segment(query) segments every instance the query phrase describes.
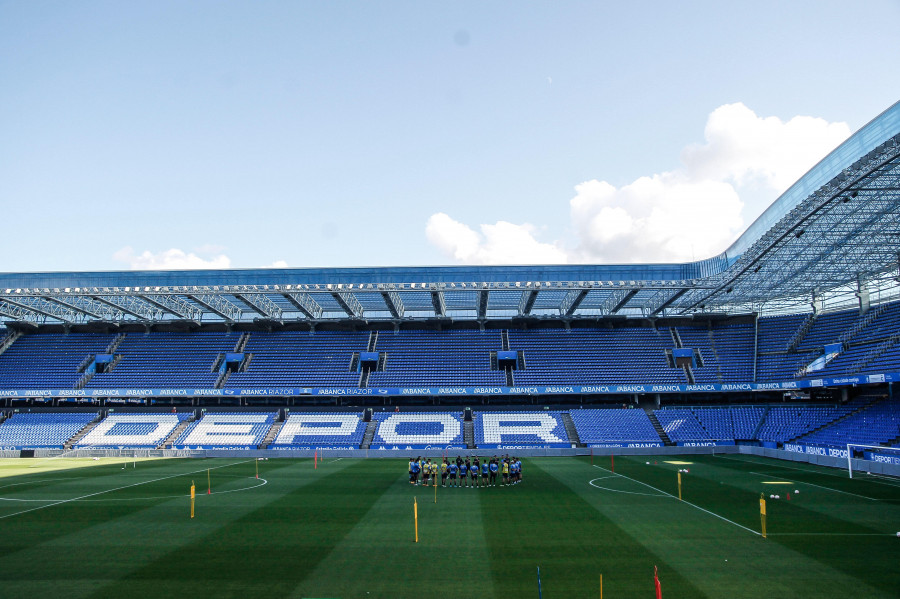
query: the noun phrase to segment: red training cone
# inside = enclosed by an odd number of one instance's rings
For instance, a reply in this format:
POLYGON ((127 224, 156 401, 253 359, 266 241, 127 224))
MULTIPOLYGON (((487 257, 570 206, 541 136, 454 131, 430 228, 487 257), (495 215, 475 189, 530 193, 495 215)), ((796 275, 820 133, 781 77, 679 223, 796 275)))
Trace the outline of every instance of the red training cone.
POLYGON ((211 489, 208 488, 208 493, 206 494, 211 495, 211 489))
POLYGON ((791 500, 791 496, 789 492, 787 495, 787 500, 789 501, 791 500))

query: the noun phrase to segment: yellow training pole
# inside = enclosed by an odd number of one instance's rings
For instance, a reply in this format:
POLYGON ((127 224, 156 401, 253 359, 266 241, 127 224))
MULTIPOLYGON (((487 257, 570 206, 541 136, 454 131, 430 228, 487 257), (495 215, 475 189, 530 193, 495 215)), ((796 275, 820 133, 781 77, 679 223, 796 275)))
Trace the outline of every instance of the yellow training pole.
POLYGON ((191 519, 193 519, 195 514, 195 508, 194 510, 195 504, 195 486, 193 481, 192 480, 191 490, 190 488, 191 500, 191 508, 190 515, 191 519))
POLYGON ((418 528, 417 509, 417 505, 416 498, 414 498, 414 522, 415 538, 415 542, 418 543, 418 528))
POLYGON ((762 493, 761 493, 759 502, 760 502, 761 531, 762 538, 767 538, 766 529, 766 502, 762 493))
POLYGON ((211 486, 210 469, 208 469, 208 495, 212 494, 211 493, 211 486))
POLYGON ((436 475, 432 477, 435 479, 434 486, 434 502, 436 505, 437 501, 437 486, 436 475))
POLYGON ((255 461, 256 473, 256 479, 258 479, 259 478, 258 473, 258 462, 259 460, 258 457, 255 461))
POLYGON ((601 572, 600 577, 600 599, 603 599, 603 577, 601 572))
POLYGON ((677 474, 678 486, 678 496, 679 500, 682 500, 682 479, 680 470, 677 474))

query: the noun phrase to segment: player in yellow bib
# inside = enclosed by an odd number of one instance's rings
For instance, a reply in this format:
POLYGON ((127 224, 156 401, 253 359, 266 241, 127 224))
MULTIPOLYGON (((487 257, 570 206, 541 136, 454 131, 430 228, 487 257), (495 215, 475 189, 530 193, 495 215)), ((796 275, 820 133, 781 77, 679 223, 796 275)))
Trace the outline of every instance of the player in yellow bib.
POLYGON ((509 485, 509 462, 507 458, 502 461, 502 476, 504 485, 509 485))

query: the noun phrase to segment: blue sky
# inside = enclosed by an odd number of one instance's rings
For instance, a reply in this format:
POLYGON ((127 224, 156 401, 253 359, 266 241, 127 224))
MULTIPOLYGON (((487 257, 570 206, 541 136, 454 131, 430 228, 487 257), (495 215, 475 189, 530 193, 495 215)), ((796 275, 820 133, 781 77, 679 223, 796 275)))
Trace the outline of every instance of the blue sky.
POLYGON ((182 267, 369 266, 486 263, 675 261, 707 257, 724 249, 783 189, 851 133, 899 99, 900 1, 842 2, 562 2, 0 2, 0 210, 5 226, 2 272, 182 267))

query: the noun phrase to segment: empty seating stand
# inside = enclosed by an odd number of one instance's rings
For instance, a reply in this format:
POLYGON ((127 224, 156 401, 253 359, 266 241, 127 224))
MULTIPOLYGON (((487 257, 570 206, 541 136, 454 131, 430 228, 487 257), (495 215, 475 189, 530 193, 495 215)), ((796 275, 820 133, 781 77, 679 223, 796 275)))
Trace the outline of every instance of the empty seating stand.
POLYGON ((291 413, 286 419, 282 427, 268 449, 300 449, 317 447, 328 448, 357 448, 361 445, 366 428, 366 424, 359 412, 320 413, 291 413))
POLYGON ((630 445, 640 445, 650 443, 662 445, 661 440, 645 411, 640 409, 607 408, 609 409, 585 409, 573 410, 569 412, 579 437, 582 442, 591 447, 630 445))
POLYGON ((257 449, 276 419, 277 412, 207 412, 203 417, 189 425, 172 446, 179 449, 257 449))
POLYGON ((538 448, 571 447, 571 443, 566 432, 562 417, 562 412, 554 411, 542 411, 538 412, 474 412, 474 429, 476 446, 480 448, 514 449, 538 448))
POLYGON ((350 369, 353 352, 366 351, 370 333, 366 332, 341 332, 321 331, 316 333, 292 331, 253 332, 243 352, 252 354, 252 360, 246 372, 234 372, 228 379, 226 387, 231 389, 269 387, 273 386, 358 387, 360 374, 350 369))
POLYGON ((66 334, 46 333, 22 335, 0 355, 0 389, 26 389, 73 388, 82 375, 78 368, 92 354, 103 353, 115 336, 107 334, 77 333, 66 334))
POLYGON ((463 415, 459 412, 377 412, 372 416, 378 425, 370 449, 389 448, 408 449, 421 449, 464 448, 462 419, 463 415))
POLYGON ((74 448, 87 448, 152 449, 158 447, 177 426, 182 421, 190 418, 190 413, 116 413, 108 416, 90 431, 75 444, 74 448))
POLYGON ((89 423, 97 417, 97 413, 89 412, 70 413, 62 412, 44 412, 42 413, 17 413, 0 424, 0 447, 18 449, 40 449, 51 448, 62 449, 65 443, 89 423))

